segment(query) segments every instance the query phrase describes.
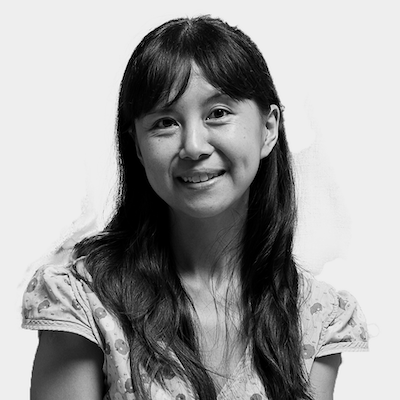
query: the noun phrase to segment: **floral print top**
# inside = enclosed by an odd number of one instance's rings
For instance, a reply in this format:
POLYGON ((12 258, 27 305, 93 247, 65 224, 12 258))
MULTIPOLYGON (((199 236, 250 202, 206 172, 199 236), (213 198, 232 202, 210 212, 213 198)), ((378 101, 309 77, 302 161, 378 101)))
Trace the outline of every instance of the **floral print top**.
MULTIPOLYGON (((61 265, 47 265, 38 269, 26 289, 23 300, 23 329, 62 331, 78 334, 97 344, 102 350, 104 354, 103 372, 105 377, 106 389, 104 400, 137 400, 131 382, 129 362, 129 350, 125 336, 117 320, 106 310, 97 297, 84 282, 75 277, 74 269, 82 276, 90 279, 85 269, 83 259, 61 265)), ((328 284, 318 281, 308 274, 302 274, 302 289, 303 297, 300 308, 302 326, 304 367, 309 375, 315 358, 346 351, 362 351, 368 349, 368 339, 365 319, 354 297, 346 291, 337 291, 328 284)), ((262 383, 252 366, 249 348, 231 376, 218 394, 218 400, 267 400, 262 383)), ((188 384, 175 376, 165 376, 166 388, 162 388, 155 383, 147 382, 153 400, 194 400, 195 398, 188 384)))

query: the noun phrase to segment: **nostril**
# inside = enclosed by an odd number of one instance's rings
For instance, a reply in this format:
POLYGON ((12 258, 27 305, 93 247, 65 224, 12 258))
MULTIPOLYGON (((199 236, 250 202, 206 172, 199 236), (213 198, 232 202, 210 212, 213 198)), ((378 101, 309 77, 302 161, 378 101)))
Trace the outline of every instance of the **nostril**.
POLYGON ((179 153, 179 157, 182 159, 186 159, 195 160, 195 161, 204 159, 210 156, 211 153, 198 153, 186 151, 184 148, 182 148, 179 153))
POLYGON ((209 142, 206 134, 197 132, 193 130, 188 133, 183 133, 182 138, 181 147, 179 151, 179 157, 182 159, 198 160, 206 158, 210 156, 213 152, 213 146, 209 142))

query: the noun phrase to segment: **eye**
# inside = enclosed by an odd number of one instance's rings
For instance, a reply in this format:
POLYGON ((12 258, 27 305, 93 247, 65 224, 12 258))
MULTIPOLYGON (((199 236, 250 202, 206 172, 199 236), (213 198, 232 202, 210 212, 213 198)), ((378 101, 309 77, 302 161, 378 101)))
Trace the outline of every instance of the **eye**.
POLYGON ((207 120, 214 119, 219 119, 224 117, 230 114, 230 112, 224 109, 220 108, 219 108, 212 111, 207 118, 207 120))
POLYGON ((155 129, 167 129, 177 125, 177 122, 174 120, 170 118, 162 118, 155 123, 154 126, 155 129))

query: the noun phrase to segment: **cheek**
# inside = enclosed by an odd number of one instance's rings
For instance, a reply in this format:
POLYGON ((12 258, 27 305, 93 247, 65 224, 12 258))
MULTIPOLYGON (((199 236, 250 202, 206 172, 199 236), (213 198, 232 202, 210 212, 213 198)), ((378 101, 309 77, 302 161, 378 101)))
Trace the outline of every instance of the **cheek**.
POLYGON ((260 147, 258 143, 254 142, 254 138, 250 137, 246 137, 245 141, 241 142, 241 147, 235 146, 235 150, 232 154, 232 166, 234 175, 241 181, 243 185, 249 186, 254 179, 258 171, 261 159, 261 152, 260 147))
POLYGON ((240 140, 233 142, 234 146, 231 145, 229 151, 231 159, 235 161, 235 163, 239 168, 243 168, 249 172, 257 169, 260 162, 261 156, 261 149, 259 136, 254 135, 244 135, 240 140))
POLYGON ((154 145, 144 142, 145 143, 140 143, 140 147, 141 160, 147 174, 150 174, 152 171, 162 169, 163 161, 163 154, 161 150, 160 146, 154 145))
POLYGON ((145 157, 143 159, 143 164, 146 174, 147 178, 152 186, 154 181, 155 182, 162 179, 160 178, 164 176, 164 170, 163 163, 159 160, 161 159, 145 157))
POLYGON ((155 192, 159 194, 163 187, 167 185, 168 181, 167 177, 168 177, 170 169, 170 159, 167 152, 153 146, 154 147, 143 148, 142 153, 142 164, 145 170, 146 175, 149 182, 155 192))

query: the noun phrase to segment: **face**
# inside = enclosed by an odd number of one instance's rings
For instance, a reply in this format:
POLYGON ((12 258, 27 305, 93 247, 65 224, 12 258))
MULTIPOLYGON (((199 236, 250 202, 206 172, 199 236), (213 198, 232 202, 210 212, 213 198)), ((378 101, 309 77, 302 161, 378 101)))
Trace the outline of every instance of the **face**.
POLYGON ((195 218, 208 218, 232 212, 244 212, 247 208, 249 188, 257 172, 260 160, 269 154, 277 139, 279 115, 277 107, 273 105, 268 116, 261 113, 256 103, 251 100, 237 101, 222 93, 206 81, 199 69, 194 66, 188 86, 184 94, 170 106, 159 105, 145 115, 135 121, 138 156, 144 166, 148 180, 154 190, 169 206, 173 214, 189 216, 195 218))

